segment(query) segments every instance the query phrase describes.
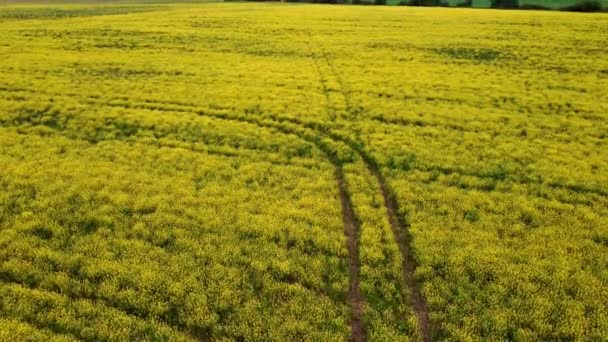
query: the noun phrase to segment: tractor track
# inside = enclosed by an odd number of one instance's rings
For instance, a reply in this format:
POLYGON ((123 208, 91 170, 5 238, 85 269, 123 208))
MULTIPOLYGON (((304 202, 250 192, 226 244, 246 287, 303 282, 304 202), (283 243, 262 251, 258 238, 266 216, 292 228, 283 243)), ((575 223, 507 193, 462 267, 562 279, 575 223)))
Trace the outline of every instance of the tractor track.
MULTIPOLYGON (((390 224, 394 239, 399 248, 402 259, 402 276, 410 292, 409 302, 416 316, 421 339, 425 342, 432 341, 429 315, 426 300, 422 294, 415 278, 415 273, 417 265, 412 248, 412 237, 406 220, 399 212, 398 202, 394 193, 388 184, 376 160, 365 150, 364 145, 360 142, 338 136, 330 132, 329 136, 333 139, 342 141, 359 154, 369 170, 377 180, 384 202, 387 217, 390 224)), ((346 112, 350 120, 356 120, 357 113, 353 110, 349 93, 346 89, 344 80, 337 71, 333 62, 326 51, 321 46, 323 60, 327 65, 332 77, 336 80, 339 87, 338 91, 343 97, 346 107, 346 112)), ((317 58, 313 52, 312 57, 319 72, 321 71, 317 58)), ((327 106, 328 113, 334 109, 327 106)), ((322 74, 320 74, 321 79, 328 78, 322 74)))
POLYGON ((358 242, 358 238, 360 227, 356 219, 352 203, 347 187, 342 168, 339 164, 336 168, 336 178, 340 194, 340 199, 342 206, 342 217, 344 225, 345 236, 347 237, 347 247, 349 254, 348 261, 351 278, 348 298, 351 305, 352 316, 351 321, 351 327, 352 341, 357 342, 366 341, 366 334, 362 311, 363 301, 359 284, 359 275, 360 269, 358 253, 359 249, 358 242))
MULTIPOLYGON (((334 151, 321 140, 328 137, 331 141, 343 143, 361 157, 369 171, 375 176, 381 190, 388 219, 402 257, 403 264, 402 268, 404 279, 410 291, 410 303, 417 317, 419 332, 423 342, 431 341, 431 330, 426 301, 419 288, 414 275, 417 266, 410 246, 411 242, 411 236, 405 218, 400 216, 396 197, 387 183, 375 159, 364 148, 362 143, 351 139, 333 131, 330 127, 317 123, 305 122, 295 118, 274 116, 258 117, 227 113, 221 110, 203 110, 193 104, 180 104, 178 108, 168 108, 163 106, 164 101, 146 100, 139 104, 120 103, 121 99, 117 103, 107 99, 105 103, 96 98, 89 99, 100 105, 130 109, 141 109, 154 111, 180 113, 189 113, 216 119, 235 122, 248 123, 261 128, 274 129, 282 133, 294 135, 313 144, 326 155, 329 161, 334 165, 342 210, 345 235, 347 239, 348 263, 351 281, 348 295, 352 310, 351 325, 352 341, 367 341, 366 331, 363 323, 362 312, 363 299, 360 292, 359 282, 358 239, 359 228, 343 174, 341 162, 337 158, 334 151), (288 127, 285 123, 291 124, 296 127, 288 127)), ((351 112, 350 102, 347 111, 351 112)), ((166 104, 176 106, 175 102, 166 104)))
MULTIPOLYGON (((364 301, 361 291, 359 281, 360 270, 359 253, 359 245, 360 225, 356 218, 352 204, 352 200, 348 191, 342 167, 335 159, 333 162, 336 167, 336 177, 340 194, 340 198, 342 206, 344 228, 347 239, 347 246, 349 254, 349 266, 350 276, 349 301, 351 305, 351 339, 355 342, 363 342, 367 340, 367 335, 363 318, 363 305, 364 301)), ((314 52, 311 44, 312 36, 309 32, 307 44, 311 52, 312 60, 317 71, 324 95, 326 99, 326 113, 332 122, 334 123, 340 112, 344 112, 332 100, 331 92, 337 93, 343 96, 344 105, 347 113, 349 112, 350 105, 347 98, 342 90, 342 82, 334 71, 333 66, 330 62, 325 51, 321 49, 322 60, 314 52), (328 85, 328 81, 332 76, 338 85, 340 89, 331 89, 328 85), (324 75, 322 69, 321 63, 325 63, 330 68, 329 75, 324 75)), ((319 129, 313 129, 315 133, 319 134, 319 129)), ((298 123, 291 121, 292 125, 298 123)))
POLYGON ((378 181, 385 205, 387 215, 394 237, 402 256, 402 271, 404 279, 410 291, 410 303, 417 317, 421 337, 424 342, 429 342, 432 340, 431 335, 430 322, 428 308, 426 301, 415 278, 415 270, 417 266, 411 246, 412 244, 412 239, 408 224, 403 216, 399 214, 397 201, 394 193, 390 190, 379 169, 375 168, 371 170, 378 181))

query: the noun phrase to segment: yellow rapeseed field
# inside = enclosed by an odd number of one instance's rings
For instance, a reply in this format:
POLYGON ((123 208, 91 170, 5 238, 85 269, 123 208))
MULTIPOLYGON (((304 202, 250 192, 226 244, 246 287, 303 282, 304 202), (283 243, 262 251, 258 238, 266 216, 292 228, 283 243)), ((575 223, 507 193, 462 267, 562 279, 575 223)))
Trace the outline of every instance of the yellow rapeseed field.
POLYGON ((313 341, 504 340, 606 340, 608 329, 608 14, 399 7, 369 7, 243 3, 0 5, 0 341, 76 341, 309 340, 313 341))

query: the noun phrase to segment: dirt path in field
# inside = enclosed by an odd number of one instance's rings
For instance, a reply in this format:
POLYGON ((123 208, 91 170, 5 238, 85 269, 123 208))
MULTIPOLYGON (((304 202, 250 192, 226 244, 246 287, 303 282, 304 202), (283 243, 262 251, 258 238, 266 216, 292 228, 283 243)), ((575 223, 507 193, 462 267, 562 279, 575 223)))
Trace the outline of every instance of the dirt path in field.
MULTIPOLYGON (((380 170, 376 160, 364 150, 363 144, 353 141, 348 141, 329 132, 329 136, 333 139, 342 141, 353 149, 361 156, 370 172, 376 177, 383 197, 387 216, 396 242, 399 247, 402 258, 402 274, 405 281, 410 292, 410 303, 417 318, 419 331, 423 342, 431 342, 431 335, 430 322, 427 303, 420 290, 415 278, 415 270, 417 266, 412 251, 411 247, 412 240, 408 225, 403 217, 399 214, 397 201, 380 170)), ((349 94, 346 88, 345 82, 337 71, 333 62, 329 57, 326 51, 322 49, 323 53, 323 62, 327 64, 332 78, 336 79, 339 86, 338 92, 342 94, 346 105, 346 110, 350 120, 356 120, 357 115, 353 110, 349 94)), ((313 56, 318 71, 321 72, 317 59, 313 56)), ((328 103, 328 111, 332 110, 328 103)))
MULTIPOLYGON (((359 262, 359 237, 360 227, 355 215, 351 199, 347 187, 342 168, 339 161, 332 157, 331 153, 327 153, 331 162, 335 165, 336 171, 336 178, 339 190, 342 209, 342 216, 348 251, 348 263, 350 275, 350 286, 348 296, 351 308, 351 340, 357 342, 366 341, 367 337, 363 317, 362 307, 364 302, 360 289, 359 280, 360 267, 359 262)), ((332 100, 331 92, 336 92, 336 89, 331 89, 325 76, 335 76, 335 73, 331 71, 325 74, 322 72, 322 63, 331 66, 327 58, 324 54, 320 57, 313 52, 310 43, 312 37, 309 33, 309 39, 308 43, 314 65, 319 76, 319 80, 326 102, 325 106, 329 120, 333 122, 338 118, 340 110, 339 104, 332 100)), ((318 128, 311 129, 319 134, 318 128)), ((338 89, 337 93, 344 95, 338 89)), ((349 107, 345 99, 345 106, 349 107)), ((319 147, 323 150, 323 147, 315 143, 319 147)))
POLYGON ((348 260, 350 275, 349 299, 352 313, 351 326, 352 340, 356 342, 366 341, 366 333, 362 317, 362 307, 363 301, 360 290, 359 283, 358 237, 360 229, 359 225, 355 217, 351 199, 348 193, 342 167, 336 164, 336 178, 339 190, 342 209, 342 215, 344 226, 344 231, 347 238, 347 247, 349 254, 348 260))
POLYGON ((394 195, 389 189, 383 176, 377 168, 369 168, 378 180, 385 205, 388 219, 396 241, 399 247, 402 257, 402 268, 403 276, 410 291, 410 302, 417 317, 420 332, 423 342, 431 342, 430 322, 427 304, 425 299, 422 295, 414 275, 416 266, 411 248, 411 237, 408 225, 398 211, 398 205, 394 195))

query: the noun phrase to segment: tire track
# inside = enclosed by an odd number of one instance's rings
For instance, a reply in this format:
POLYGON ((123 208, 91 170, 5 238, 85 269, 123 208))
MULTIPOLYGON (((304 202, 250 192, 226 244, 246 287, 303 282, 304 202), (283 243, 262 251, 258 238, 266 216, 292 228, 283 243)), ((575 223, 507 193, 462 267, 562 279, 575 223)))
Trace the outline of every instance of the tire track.
POLYGON ((387 214, 395 239, 402 255, 404 278, 410 290, 410 303, 417 317, 421 338, 426 342, 431 340, 431 330, 426 301, 422 295, 414 276, 417 267, 411 248, 411 236, 406 221, 399 213, 396 198, 381 172, 377 162, 365 149, 362 143, 336 133, 329 127, 316 123, 308 123, 295 118, 272 116, 257 118, 245 115, 231 114, 222 111, 202 110, 193 105, 183 104, 178 108, 167 108, 162 106, 162 101, 149 100, 142 104, 127 104, 113 102, 99 103, 103 105, 128 109, 141 109, 154 111, 180 113, 191 113, 216 119, 253 124, 261 128, 270 128, 275 129, 285 134, 295 135, 306 141, 312 143, 327 156, 328 160, 335 166, 339 192, 341 202, 349 255, 348 262, 351 275, 351 283, 349 291, 349 301, 351 301, 352 316, 351 321, 352 337, 353 341, 365 341, 366 338, 361 309, 363 302, 358 283, 359 276, 358 247, 358 228, 351 202, 343 176, 341 165, 342 161, 337 156, 336 151, 322 141, 321 137, 328 138, 334 142, 341 142, 358 154, 364 161, 369 171, 376 177, 383 196, 387 214), (298 128, 285 126, 286 121, 298 128), (310 130, 312 133, 301 130, 310 130))
MULTIPOLYGON (((412 248, 412 239, 408 224, 404 217, 399 213, 396 197, 383 175, 377 162, 365 149, 363 143, 332 134, 330 129, 329 133, 332 139, 341 141, 353 149, 361 156, 369 170, 376 178, 383 197, 387 216, 393 233, 394 239, 398 246, 402 257, 402 270, 403 278, 407 285, 410 291, 410 304, 417 318, 419 332, 423 341, 428 342, 432 340, 430 322, 427 303, 420 290, 420 288, 415 278, 415 273, 417 265, 412 248)), ((336 70, 335 66, 328 56, 326 52, 321 50, 326 62, 334 78, 337 80, 340 87, 339 91, 342 95, 346 104, 346 110, 351 120, 357 116, 353 109, 350 97, 345 89, 343 80, 336 70)))
MULTIPOLYGON (((336 177, 340 194, 340 198, 342 206, 343 220, 349 255, 350 286, 349 291, 349 301, 351 305, 351 337, 354 342, 363 342, 367 340, 367 336, 363 319, 363 299, 360 288, 359 279, 360 272, 359 251, 359 244, 360 226, 356 218, 353 207, 352 200, 348 191, 342 167, 337 161, 333 161, 336 166, 336 177)), ((314 64, 319 75, 320 80, 326 100, 326 111, 332 122, 334 122, 340 111, 348 113, 350 105, 345 95, 344 102, 346 110, 338 108, 332 101, 330 91, 337 92, 329 87, 327 79, 327 75, 323 74, 321 66, 316 54, 311 45, 312 36, 309 32, 308 44, 314 64)), ((329 61, 325 52, 321 51, 325 61, 329 61)), ((344 95, 338 88, 337 93, 344 95)), ((341 85, 340 80, 336 78, 337 83, 341 85)), ((331 69, 332 67, 328 62, 327 64, 331 69)), ((336 75, 330 71, 330 74, 336 75)))
POLYGON ((268 118, 258 118, 242 115, 232 115, 220 112, 214 113, 198 109, 194 106, 184 106, 190 108, 168 109, 148 103, 142 106, 134 105, 129 106, 113 103, 108 105, 114 107, 122 107, 128 109, 142 109, 166 112, 178 112, 191 113, 212 118, 236 122, 243 122, 255 125, 261 128, 273 128, 285 134, 293 134, 304 140, 312 143, 327 156, 328 160, 335 166, 342 205, 343 217, 346 212, 348 217, 344 221, 348 247, 349 251, 349 269, 351 273, 351 283, 349 293, 349 300, 351 300, 352 316, 351 320, 352 338, 356 341, 365 341, 366 337, 361 308, 363 301, 358 284, 359 275, 358 268, 358 228, 352 207, 352 203, 342 176, 342 181, 337 175, 342 175, 341 166, 342 161, 337 157, 336 152, 322 141, 321 137, 325 137, 335 142, 341 142, 358 154, 364 161, 369 171, 376 177, 383 196, 387 214, 395 240, 399 247, 402 258, 404 279, 410 290, 410 303, 417 317, 421 338, 426 342, 431 340, 430 323, 426 301, 422 295, 414 276, 417 265, 410 247, 411 239, 406 221, 399 213, 396 198, 381 172, 377 162, 364 148, 363 144, 336 133, 326 126, 315 123, 307 123, 295 118, 291 118, 272 116, 268 118), (283 125, 289 123, 301 129, 310 130, 314 134, 308 134, 297 129, 283 125), (346 228, 352 218, 353 228, 346 228), (354 229, 355 233, 347 233, 350 229, 354 229), (355 263, 356 267, 350 267, 351 263, 355 263))
MULTIPOLYGON (((0 99, 3 93, 22 92, 40 95, 42 94, 51 98, 61 98, 80 99, 89 104, 101 105, 131 109, 138 109, 181 112, 190 113, 197 109, 198 105, 176 101, 163 101, 151 99, 139 99, 140 103, 129 103, 130 99, 126 96, 109 98, 102 98, 95 96, 68 93, 60 94, 23 88, 10 88, 0 85, 0 99)), ((529 186, 546 186, 554 189, 567 191, 573 193, 581 193, 587 196, 594 195, 608 197, 608 191, 600 189, 591 189, 579 184, 542 183, 542 181, 527 179, 518 179, 510 178, 510 182, 520 185, 529 186)), ((447 128, 462 131, 460 127, 451 124, 445 125, 437 123, 422 123, 416 120, 392 120, 376 117, 372 117, 368 119, 384 124, 390 124, 402 126, 422 127, 426 126, 447 128)), ((279 116, 270 114, 264 117, 280 122, 290 122, 313 130, 317 130, 327 135, 332 133, 329 128, 317 122, 308 122, 289 117, 279 116)), ((447 169, 431 165, 432 166, 414 166, 415 169, 426 172, 435 171, 445 174, 459 174, 481 178, 489 178, 482 174, 472 173, 457 169, 447 169)), ((229 111, 235 109, 230 107, 211 107, 208 111, 229 111)), ((551 198, 565 204, 574 204, 579 203, 566 201, 559 198, 551 198)), ((349 100, 347 105, 353 113, 361 112, 352 107, 349 100)), ((19 102, 25 99, 8 99, 5 96, 5 100, 19 102)), ((469 133, 481 133, 476 131, 465 131, 469 133)))
MULTIPOLYGON (((144 109, 166 112, 186 112, 221 120, 252 124, 260 128, 275 129, 284 134, 290 134, 313 144, 323 153, 334 167, 342 210, 342 215, 348 253, 348 265, 350 276, 350 284, 348 294, 352 314, 351 321, 351 337, 354 342, 366 342, 366 332, 363 321, 362 312, 363 301, 359 285, 358 237, 360 229, 354 213, 352 202, 345 181, 341 161, 334 150, 320 139, 318 132, 308 127, 291 123, 302 129, 310 130, 314 133, 309 135, 296 129, 285 126, 281 121, 257 119, 249 116, 238 116, 232 117, 228 114, 220 113, 213 114, 192 108, 188 109, 163 109, 146 105, 144 109)), ((134 108, 113 103, 108 105, 113 107, 134 108)))
MULTIPOLYGON (((363 321, 362 310, 363 301, 359 285, 358 237, 360 229, 354 213, 351 199, 344 178, 341 161, 334 150, 322 141, 317 130, 292 122, 291 123, 302 129, 310 130, 314 133, 309 135, 296 129, 285 126, 282 121, 257 119, 249 116, 232 116, 222 113, 213 114, 203 111, 194 109, 164 110, 158 107, 154 108, 146 106, 146 110, 154 110, 170 112, 186 112, 217 119, 236 122, 252 124, 260 128, 270 128, 275 129, 284 134, 291 134, 315 145, 327 158, 334 165, 342 211, 343 221, 348 253, 348 264, 350 276, 350 284, 348 294, 349 301, 351 305, 351 339, 356 342, 363 342, 367 340, 363 321)), ((113 103, 111 106, 124 107, 113 103)))
MULTIPOLYGON (((348 193, 342 170, 341 162, 334 151, 320 140, 284 126, 280 122, 272 121, 266 121, 245 116, 232 117, 220 113, 213 114, 199 110, 193 107, 189 109, 182 108, 176 109, 168 109, 157 106, 150 106, 148 102, 143 106, 111 103, 100 104, 108 106, 129 109, 142 109, 167 113, 191 113, 209 118, 238 123, 251 124, 263 129, 274 129, 283 134, 294 135, 303 140, 312 143, 325 155, 327 159, 335 168, 335 175, 339 192, 339 198, 341 203, 343 220, 347 249, 349 253, 347 261, 350 274, 350 283, 348 295, 353 315, 351 321, 352 341, 357 342, 365 341, 365 331, 362 318, 362 298, 359 288, 359 281, 358 244, 357 237, 359 230, 359 225, 355 218, 352 202, 348 193)), ((191 336, 200 341, 209 341, 210 332, 206 329, 199 329, 195 328, 187 332, 191 336)), ((113 306, 111 307, 125 313, 123 309, 113 306)))
MULTIPOLYGON (((331 99, 327 82, 323 77, 320 77, 319 81, 320 81, 325 98, 326 104, 326 108, 331 108, 331 99)), ((314 51, 313 54, 313 61, 318 74, 322 75, 321 67, 320 66, 318 60, 314 55, 314 51)), ((331 110, 331 113, 328 109, 328 113, 330 118, 332 122, 335 121, 335 120, 337 116, 334 110, 331 110)))
POLYGON ((337 82, 339 86, 338 92, 343 96, 344 102, 346 106, 346 112, 351 116, 350 119, 355 119, 352 117, 353 113, 351 102, 350 93, 344 89, 346 89, 344 80, 339 73, 336 72, 335 66, 327 54, 324 50, 323 55, 324 59, 330 70, 337 82))
POLYGON ((351 327, 352 341, 357 342, 366 341, 366 333, 363 318, 362 310, 363 300, 360 289, 359 282, 360 265, 359 264, 359 252, 358 239, 360 228, 355 216, 351 198, 348 192, 342 167, 338 164, 336 167, 336 177, 340 194, 340 198, 342 206, 342 212, 345 234, 347 237, 347 246, 349 254, 349 270, 351 275, 351 279, 349 291, 349 298, 352 314, 351 327))
POLYGON ((417 266, 411 246, 412 244, 412 239, 408 224, 403 216, 399 214, 397 200, 378 168, 372 168, 371 171, 378 180, 386 209, 387 216, 396 241, 402 256, 402 271, 404 279, 410 291, 410 303, 417 317, 420 332, 423 342, 429 342, 432 340, 428 307, 425 299, 415 278, 415 271, 417 266))
POLYGON ((326 52, 321 49, 315 50, 311 43, 313 37, 309 32, 307 44, 310 51, 310 55, 312 59, 319 77, 319 81, 322 86, 323 93, 326 99, 326 110, 327 114, 333 123, 339 117, 345 118, 349 113, 350 104, 349 99, 342 90, 343 86, 343 82, 335 72, 326 52))
POLYGON ((410 296, 409 301, 417 319, 419 332, 421 337, 424 342, 428 342, 432 341, 432 328, 426 301, 415 278, 415 272, 418 265, 415 258, 412 246, 412 237, 410 231, 410 227, 405 218, 399 211, 399 207, 396 195, 389 185, 381 171, 377 161, 365 150, 363 144, 338 135, 330 132, 329 134, 332 139, 341 141, 347 145, 359 154, 365 163, 369 171, 373 174, 377 181, 383 198, 387 216, 393 233, 394 239, 399 248, 402 259, 402 271, 403 277, 410 291, 410 296))

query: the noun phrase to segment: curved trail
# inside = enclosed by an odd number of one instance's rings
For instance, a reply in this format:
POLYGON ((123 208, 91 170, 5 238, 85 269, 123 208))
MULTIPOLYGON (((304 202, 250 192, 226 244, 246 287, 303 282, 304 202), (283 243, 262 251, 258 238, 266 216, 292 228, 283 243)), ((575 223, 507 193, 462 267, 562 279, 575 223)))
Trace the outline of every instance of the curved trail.
MULTIPOLYGON (((326 129, 325 133, 335 140, 342 141, 361 156, 369 170, 377 180, 383 198, 387 216, 396 242, 399 248, 402 259, 402 275, 410 291, 410 304, 417 318, 419 331, 423 341, 428 342, 432 341, 428 307, 415 278, 415 272, 417 265, 411 248, 412 240, 408 225, 404 217, 399 214, 398 203, 395 195, 388 185, 376 161, 365 149, 363 144, 337 135, 326 129)), ((346 112, 351 120, 356 119, 356 113, 353 109, 351 100, 343 79, 337 71, 333 62, 329 57, 327 52, 320 46, 322 61, 327 64, 330 76, 334 78, 339 86, 338 92, 342 95, 346 106, 346 112)), ((313 51, 311 55, 322 82, 324 91, 328 92, 323 80, 328 76, 321 73, 318 58, 313 51)), ((330 115, 336 112, 328 101, 327 110, 330 115)))
MULTIPOLYGON (((309 135, 296 129, 285 126, 282 121, 275 118, 269 120, 265 120, 244 116, 233 117, 221 114, 213 114, 199 110, 194 107, 190 109, 165 109, 151 105, 148 101, 144 108, 150 110, 173 112, 186 112, 215 119, 252 124, 260 128, 275 129, 284 134, 294 135, 303 140, 314 144, 320 151, 324 153, 335 169, 335 174, 342 210, 342 217, 346 239, 346 245, 348 252, 348 267, 350 275, 350 284, 348 294, 352 314, 351 321, 351 339, 355 342, 363 342, 367 340, 366 332, 363 320, 362 306, 364 301, 359 287, 359 254, 358 237, 360 229, 359 224, 355 216, 351 198, 344 177, 341 160, 339 161, 331 147, 324 144, 318 136, 319 132, 304 125, 292 124, 312 131, 316 134, 309 135)), ((125 107, 117 104, 108 104, 112 106, 125 107)))
MULTIPOLYGON (((350 139, 334 132, 327 126, 292 118, 273 116, 269 118, 256 118, 248 116, 206 112, 199 109, 192 105, 183 105, 184 109, 173 108, 169 109, 153 105, 151 101, 140 107, 136 106, 129 107, 160 111, 192 113, 206 117, 229 121, 247 123, 263 128, 273 128, 285 134, 293 134, 304 140, 312 143, 328 156, 329 161, 335 166, 342 207, 345 231, 349 253, 349 270, 351 274, 351 281, 349 296, 353 316, 351 320, 352 337, 353 341, 365 341, 366 337, 362 317, 361 305, 363 301, 358 284, 358 224, 354 216, 352 205, 343 177, 340 161, 336 158, 335 153, 331 148, 321 141, 321 137, 329 138, 332 142, 340 142, 346 145, 360 156, 369 170, 376 178, 382 193, 388 219, 402 258, 402 270, 404 279, 410 291, 410 303, 417 317, 419 333, 423 341, 427 342, 432 340, 431 327, 426 301, 421 292, 414 275, 417 266, 411 248, 411 236, 405 219, 399 213, 396 197, 390 188, 381 172, 377 162, 364 148, 362 143, 350 139), (316 134, 311 135, 294 128, 286 126, 285 122, 302 129, 310 130, 316 134)), ((128 107, 117 104, 107 104, 111 106, 128 107)))
MULTIPOLYGON (((426 300, 422 295, 414 276, 416 265, 411 248, 411 236, 405 219, 399 214, 397 200, 381 172, 377 162, 365 149, 362 143, 343 136, 325 125, 314 122, 307 122, 291 117, 270 116, 258 118, 242 115, 201 110, 200 108, 192 104, 165 103, 162 101, 144 100, 144 103, 128 104, 117 103, 112 101, 98 104, 114 107, 120 107, 128 109, 143 109, 152 111, 189 113, 221 120, 252 124, 258 127, 275 129, 285 134, 291 134, 311 143, 321 150, 335 167, 337 183, 341 202, 345 235, 347 239, 348 263, 351 280, 349 292, 349 298, 352 312, 351 325, 353 341, 366 341, 366 334, 362 316, 362 308, 363 299, 360 292, 359 283, 358 240, 359 226, 354 214, 352 204, 343 175, 341 161, 337 158, 334 150, 321 139, 327 137, 330 141, 343 143, 361 157, 369 171, 376 178, 383 197, 387 216, 402 257, 402 267, 403 277, 410 291, 410 303, 417 317, 419 331, 423 342, 431 341, 431 329, 426 300), (163 105, 180 106, 167 108, 163 105)), ((346 110, 351 112, 350 103, 346 110)), ((91 99, 95 102, 102 102, 97 99, 91 99)))

